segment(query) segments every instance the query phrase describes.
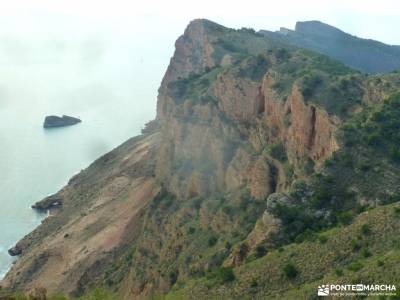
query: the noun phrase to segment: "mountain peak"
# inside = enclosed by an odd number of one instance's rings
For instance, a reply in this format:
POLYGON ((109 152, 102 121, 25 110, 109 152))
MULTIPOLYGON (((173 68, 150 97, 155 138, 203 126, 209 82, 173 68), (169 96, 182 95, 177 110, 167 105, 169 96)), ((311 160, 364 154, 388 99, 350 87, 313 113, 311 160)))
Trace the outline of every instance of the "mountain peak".
POLYGON ((200 29, 203 34, 206 33, 211 33, 215 31, 221 31, 227 29, 227 28, 221 25, 207 19, 197 18, 199 19, 194 19, 190 21, 185 30, 185 34, 189 34, 195 32, 199 32, 200 29))
POLYGON ((346 34, 346 33, 339 29, 335 27, 317 20, 313 20, 309 21, 300 21, 296 23, 295 27, 295 31, 299 33, 308 34, 346 34))
POLYGON ((294 31, 282 28, 276 32, 261 30, 260 33, 267 37, 275 38, 284 43, 314 51, 327 55, 357 70, 369 73, 374 73, 389 72, 400 68, 400 47, 389 45, 370 39, 361 38, 347 33, 335 27, 317 20, 305 21, 297 22, 294 31))

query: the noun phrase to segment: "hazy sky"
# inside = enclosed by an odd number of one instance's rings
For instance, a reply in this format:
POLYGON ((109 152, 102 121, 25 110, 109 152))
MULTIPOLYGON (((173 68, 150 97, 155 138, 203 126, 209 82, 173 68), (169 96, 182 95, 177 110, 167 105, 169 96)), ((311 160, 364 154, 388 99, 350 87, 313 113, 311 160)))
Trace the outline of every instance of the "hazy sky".
POLYGON ((321 20, 360 37, 376 39, 389 44, 400 44, 400 1, 392 0, 304 0, 300 1, 290 0, 248 0, 244 1, 222 0, 183 1, 179 0, 142 0, 138 1, 112 0, 0 0, 0 64, 23 64, 53 62, 59 59, 69 59, 94 61, 109 52, 110 45, 119 44, 118 47, 127 49, 131 55, 145 66, 151 60, 156 59, 163 64, 165 69, 173 52, 174 41, 183 31, 190 20, 197 18, 208 18, 226 26, 235 28, 246 27, 261 29, 277 30, 280 26, 293 28, 297 20, 321 20))
POLYGON ((197 18, 207 18, 226 26, 235 28, 248 27, 259 29, 277 30, 281 26, 293 29, 297 20, 320 20, 359 37, 376 39, 389 44, 400 44, 400 1, 392 0, 304 0, 300 1, 290 0, 248 0, 244 1, 222 0, 183 1, 179 0, 143 0, 137 1, 111 0, 0 0, 0 65, 22 65, 64 62, 67 60, 77 64, 106 64, 107 68, 118 68, 115 62, 118 58, 120 66, 128 58, 137 61, 137 72, 145 72, 149 64, 153 64, 157 73, 153 76, 159 80, 153 84, 157 87, 172 55, 176 38, 181 34, 190 20, 197 18))
POLYGON ((9 33, 15 33, 30 34, 34 37, 62 33, 79 36, 85 33, 98 34, 103 34, 107 31, 113 34, 130 32, 135 35, 145 32, 157 34, 157 38, 164 36, 175 36, 180 33, 189 20, 196 18, 208 18, 233 27, 249 26, 258 29, 276 29, 282 26, 292 28, 297 20, 318 19, 339 27, 355 35, 382 40, 387 43, 400 44, 400 20, 399 16, 400 8, 400 2, 395 0, 312 0, 294 1, 282 0, 266 1, 249 0, 243 1, 221 0, 184 1, 174 0, 144 0, 138 1, 106 0, 0 0, 0 15, 1 21, 0 34, 9 33))
POLYGON ((290 0, 248 0, 244 1, 222 0, 183 1, 177 0, 142 0, 138 1, 110 0, 0 0, 0 15, 1 21, 0 34, 30 34, 32 38, 47 37, 62 33, 67 38, 72 36, 79 37, 86 34, 97 35, 114 34, 131 35, 139 35, 150 34, 157 38, 174 39, 191 19, 198 18, 208 18, 232 27, 252 27, 256 29, 277 29, 281 26, 292 28, 297 20, 306 20, 317 19, 331 24, 360 37, 377 39, 387 43, 400 44, 400 2, 395 0, 304 0, 300 1, 290 0))
MULTIPOLYGON (((88 69, 92 65, 102 69, 103 74, 112 77, 116 82, 123 77, 133 76, 146 80, 147 89, 153 99, 149 106, 154 108, 156 91, 174 49, 174 42, 191 20, 197 18, 207 18, 226 26, 235 28, 248 27, 259 29, 277 30, 281 26, 293 29, 297 20, 320 20, 359 37, 376 39, 391 44, 400 44, 400 0, 300 0, 248 0, 244 1, 224 0, 184 0, 130 0, 0 0, 0 67, 31 66, 48 64, 56 73, 55 65, 68 63, 88 69), (147 73, 152 78, 141 75, 147 73)), ((132 82, 132 89, 144 88, 144 83, 132 82)))

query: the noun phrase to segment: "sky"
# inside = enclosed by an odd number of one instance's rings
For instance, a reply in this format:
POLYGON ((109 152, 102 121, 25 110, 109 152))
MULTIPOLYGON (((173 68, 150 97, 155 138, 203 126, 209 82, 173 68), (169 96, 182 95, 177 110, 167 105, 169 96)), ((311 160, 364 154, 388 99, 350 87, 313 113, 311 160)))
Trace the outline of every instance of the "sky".
MULTIPOLYGON (((231 28, 250 27, 256 29, 277 30, 281 27, 294 28, 296 21, 319 20, 334 26, 359 37, 375 39, 390 44, 400 44, 400 19, 398 14, 400 10, 400 0, 299 0, 248 0, 244 1, 226 0, 204 0, 200 1, 164 0, 43 0, 0 0, 0 67, 9 67, 33 65, 55 65, 59 63, 70 63, 79 66, 102 66, 104 73, 114 77, 126 60, 134 67, 136 74, 153 72, 152 83, 147 86, 155 93, 174 51, 174 43, 190 21, 197 18, 206 18, 231 28)), ((154 106, 154 99, 148 106, 154 106)), ((124 76, 132 76, 126 71, 124 76)), ((127 63, 125 71, 129 68, 127 63)))
POLYGON ((400 8, 400 1, 392 0, 304 0, 300 1, 288 0, 248 0, 244 1, 220 0, 184 1, 180 0, 158 1, 152 0, 35 0, 0 0, 0 66, 39 65, 71 62, 79 66, 83 63, 104 66, 105 72, 114 69, 110 74, 116 74, 120 66, 128 59, 138 62, 135 66, 137 72, 148 72, 148 66, 153 65, 155 82, 148 87, 155 91, 161 80, 174 50, 174 43, 190 21, 197 18, 206 18, 231 28, 250 27, 256 29, 277 30, 281 27, 294 28, 296 21, 319 20, 334 26, 359 37, 375 39, 390 44, 400 44, 400 19, 398 15, 400 8))
MULTIPOLYGON (((248 0, 244 1, 220 0, 185 1, 179 0, 159 1, 153 0, 41 0, 0 0, 0 48, 6 55, 0 58, 0 64, 8 62, 35 63, 59 59, 67 51, 75 51, 74 47, 80 47, 78 56, 84 55, 95 58, 101 56, 105 47, 116 42, 129 41, 132 53, 145 63, 153 57, 162 60, 166 68, 173 51, 174 42, 191 20, 197 18, 206 18, 226 26, 235 28, 250 27, 257 29, 277 30, 281 27, 294 28, 296 21, 320 20, 359 37, 375 39, 390 44, 400 44, 400 19, 398 15, 400 8, 400 1, 392 0, 306 0, 300 1, 278 0, 248 0)), ((69 59, 74 56, 68 55, 69 59)))
POLYGON ((237 28, 244 27, 252 27, 256 29, 277 29, 281 26, 293 28, 297 20, 321 20, 355 35, 362 37, 375 39, 392 44, 400 44, 400 19, 398 14, 400 10, 400 2, 395 0, 305 0, 301 1, 275 0, 248 0, 244 1, 222 0, 183 1, 179 0, 158 1, 154 0, 105 0, 15 0, 11 1, 0 0, 0 35, 29 35, 33 39, 50 37, 62 34, 66 38, 73 38, 77 39, 88 34, 93 37, 106 35, 141 36, 149 34, 158 39, 171 41, 179 35, 190 20, 197 18, 207 18, 227 26, 237 28))

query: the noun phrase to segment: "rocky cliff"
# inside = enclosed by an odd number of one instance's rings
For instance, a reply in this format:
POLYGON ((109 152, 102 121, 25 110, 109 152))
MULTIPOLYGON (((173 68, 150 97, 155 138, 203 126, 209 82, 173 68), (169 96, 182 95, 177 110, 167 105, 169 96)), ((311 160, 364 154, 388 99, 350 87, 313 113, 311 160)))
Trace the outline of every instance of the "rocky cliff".
POLYGON ((160 124, 164 139, 156 168, 157 176, 173 194, 183 198, 233 190, 248 184, 253 196, 260 199, 285 186, 284 175, 279 173, 281 166, 277 161, 267 157, 267 146, 281 143, 288 152, 288 163, 296 165, 300 159, 308 158, 318 163, 331 154, 338 147, 334 136, 335 130, 339 122, 335 116, 331 116, 322 108, 306 103, 298 87, 293 83, 288 99, 281 99, 273 89, 274 78, 268 70, 288 62, 282 62, 283 51, 269 45, 268 40, 263 44, 249 49, 237 49, 233 46, 221 49, 217 48, 228 44, 221 36, 235 41, 237 35, 249 39, 250 45, 261 37, 247 32, 236 32, 202 20, 196 20, 190 24, 184 35, 178 39, 175 54, 164 78, 159 95, 157 120, 160 124), (226 64, 226 56, 236 57, 236 63, 226 64), (186 57, 185 62, 194 61, 194 66, 183 65, 181 56, 186 57), (253 170, 261 170, 268 177, 254 175, 253 170), (186 78, 181 78, 182 73, 174 70, 185 70, 186 78), (184 54, 185 50, 193 48, 197 50, 184 54), (259 163, 260 156, 265 163, 263 168, 259 163), (201 47, 196 44, 200 41, 204 43, 201 47), (216 50, 223 53, 215 55, 216 50), (208 28, 212 32, 206 34, 208 28), (230 53, 232 48, 236 52, 230 53))
POLYGON ((320 207, 314 197, 319 194, 313 174, 325 173, 326 164, 342 146, 340 135, 342 126, 357 112, 361 112, 371 105, 379 103, 399 87, 398 75, 375 78, 367 77, 321 55, 284 45, 279 41, 267 38, 249 29, 232 30, 206 20, 192 21, 175 45, 176 49, 159 90, 156 120, 149 123, 141 136, 132 139, 99 159, 75 177, 58 193, 35 204, 35 208, 50 209, 50 216, 36 229, 21 240, 10 252, 21 255, 1 285, 11 290, 27 290, 40 286, 51 292, 60 292, 78 296, 97 286, 105 287, 125 299, 133 299, 166 293, 180 282, 210 274, 220 267, 238 267, 248 259, 264 255, 268 251, 290 241, 313 224, 330 227, 337 209, 342 207, 333 195, 326 206, 320 207), (293 220, 282 215, 282 206, 305 218, 294 225, 293 220))

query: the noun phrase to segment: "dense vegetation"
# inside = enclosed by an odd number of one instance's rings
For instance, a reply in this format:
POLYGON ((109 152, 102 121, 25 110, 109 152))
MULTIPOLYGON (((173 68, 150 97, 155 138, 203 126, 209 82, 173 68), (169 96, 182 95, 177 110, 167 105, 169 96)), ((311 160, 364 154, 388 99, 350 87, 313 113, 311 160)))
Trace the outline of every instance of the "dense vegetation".
POLYGON ((166 299, 202 299, 206 297, 228 299, 246 297, 266 299, 270 298, 289 299, 316 299, 316 286, 332 282, 343 283, 359 283, 392 282, 397 285, 399 281, 392 278, 400 278, 399 268, 400 256, 400 241, 396 233, 400 228, 400 210, 398 204, 392 204, 377 208, 361 214, 350 225, 342 226, 320 233, 313 239, 309 239, 288 245, 270 252, 266 256, 244 264, 233 271, 236 280, 215 286, 210 284, 209 279, 205 278, 189 281, 184 285, 174 287, 166 299))
POLYGON ((211 84, 222 69, 217 67, 213 69, 208 69, 202 74, 192 74, 187 77, 179 79, 169 84, 169 91, 172 98, 179 104, 184 101, 189 99, 196 102, 205 103, 215 100, 212 94, 209 90, 211 84))
POLYGON ((306 101, 309 101, 321 106, 330 113, 343 117, 347 117, 355 105, 360 105, 363 94, 362 83, 364 79, 362 75, 352 70, 340 63, 322 55, 317 54, 307 50, 298 50, 288 55, 281 63, 271 68, 270 72, 277 75, 276 81, 273 87, 281 98, 284 99, 290 94, 294 83, 298 85, 306 101))

